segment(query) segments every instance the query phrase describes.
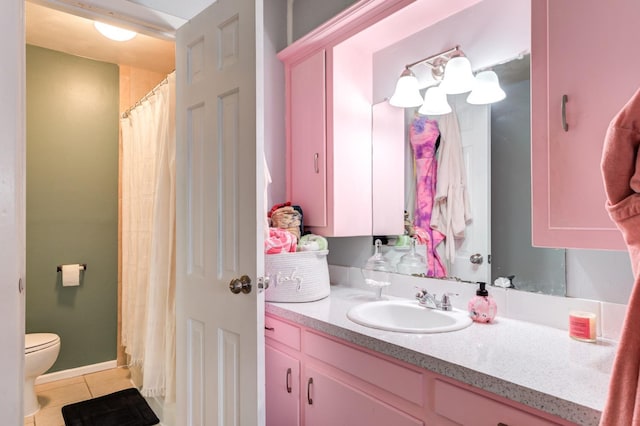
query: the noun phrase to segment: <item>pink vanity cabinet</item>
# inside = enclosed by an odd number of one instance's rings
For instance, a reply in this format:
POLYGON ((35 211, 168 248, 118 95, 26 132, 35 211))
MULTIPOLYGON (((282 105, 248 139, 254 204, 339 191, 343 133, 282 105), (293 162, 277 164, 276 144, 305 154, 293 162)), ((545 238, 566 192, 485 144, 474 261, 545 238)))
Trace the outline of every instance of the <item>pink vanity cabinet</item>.
POLYGON ((267 425, 297 426, 301 424, 300 419, 300 364, 299 357, 301 328, 268 316, 265 319, 265 329, 266 343, 265 347, 266 383, 266 421, 267 425))
POLYGON ((285 426, 294 425, 317 426, 335 425, 400 426, 424 426, 424 395, 422 373, 419 369, 388 361, 322 334, 268 315, 265 321, 267 382, 266 387, 266 404, 267 426, 285 426))
POLYGON ((443 380, 436 378, 433 382, 434 410, 438 420, 433 424, 452 425, 498 426, 508 426, 521 425, 532 426, 573 425, 573 423, 547 415, 543 415, 529 408, 521 409, 484 395, 468 386, 461 384, 457 384, 449 380, 443 380))
POLYGON ((305 426, 352 425, 382 426, 467 425, 481 426, 510 425, 544 426, 559 425, 569 426, 571 423, 445 377, 308 328, 268 314, 265 319, 266 353, 266 404, 267 426, 301 425, 305 426))
POLYGON ((640 56, 632 52, 638 41, 636 29, 640 12, 640 2, 626 1, 601 2, 596 0, 532 0, 532 45, 531 49, 532 121, 533 243, 536 246, 599 249, 625 249, 621 236, 605 210, 605 196, 600 169, 600 161, 605 133, 609 122, 640 86, 640 56))
POLYGON ((399 234, 403 232, 403 199, 397 195, 403 193, 403 168, 404 116, 401 109, 392 110, 391 122, 377 127, 376 142, 399 144, 399 149, 381 148, 381 152, 395 155, 374 155, 371 50, 364 49, 355 36, 364 28, 371 26, 410 2, 410 0, 369 0, 359 2, 334 19, 289 46, 277 55, 284 64, 286 89, 286 177, 287 199, 302 207, 305 227, 314 233, 326 236, 353 236, 379 234, 399 234), (374 175, 383 176, 374 183, 374 175))

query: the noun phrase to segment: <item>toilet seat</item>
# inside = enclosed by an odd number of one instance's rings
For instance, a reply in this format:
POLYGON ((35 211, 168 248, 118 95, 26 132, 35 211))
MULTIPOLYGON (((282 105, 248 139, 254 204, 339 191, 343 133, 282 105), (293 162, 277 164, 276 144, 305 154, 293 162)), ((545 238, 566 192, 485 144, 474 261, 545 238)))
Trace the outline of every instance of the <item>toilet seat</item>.
POLYGON ((30 333, 25 335, 25 354, 27 354, 45 349, 60 343, 60 339, 59 336, 55 334, 51 333, 30 333))

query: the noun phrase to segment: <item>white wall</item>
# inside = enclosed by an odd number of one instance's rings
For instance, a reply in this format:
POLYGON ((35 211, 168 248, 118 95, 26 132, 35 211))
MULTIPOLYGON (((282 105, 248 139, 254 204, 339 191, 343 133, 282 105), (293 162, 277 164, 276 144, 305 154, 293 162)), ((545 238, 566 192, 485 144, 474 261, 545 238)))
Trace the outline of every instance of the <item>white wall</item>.
POLYGON ((268 188, 267 205, 269 209, 274 204, 284 202, 286 195, 285 157, 286 147, 285 122, 285 94, 284 66, 275 54, 286 47, 286 0, 271 0, 265 10, 265 79, 267 83, 265 89, 265 155, 272 181, 268 188))
POLYGON ((300 38, 356 2, 356 0, 293 0, 293 41, 300 38))
POLYGON ((567 296, 611 302, 623 304, 627 304, 634 282, 629 254, 625 251, 578 250, 572 249, 567 251, 566 265, 567 275, 567 296))
POLYGON ((23 415, 22 392, 23 387, 24 329, 24 311, 25 301, 24 292, 18 293, 18 281, 25 278, 25 85, 24 1, 20 0, 4 1, 0 4, 0 27, 2 31, 0 38, 0 50, 3 54, 4 60, 0 62, 0 159, 0 309, 2 315, 0 319, 0 384, 0 422, 5 425, 23 425, 23 415))

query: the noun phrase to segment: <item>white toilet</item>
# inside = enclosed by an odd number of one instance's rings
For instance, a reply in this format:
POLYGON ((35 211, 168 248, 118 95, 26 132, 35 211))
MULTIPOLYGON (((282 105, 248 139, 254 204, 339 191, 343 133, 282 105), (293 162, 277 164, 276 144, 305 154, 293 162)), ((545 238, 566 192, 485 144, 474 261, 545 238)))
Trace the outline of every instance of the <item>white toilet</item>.
POLYGON ((34 387, 35 381, 37 377, 43 374, 52 367, 58 356, 60 349, 60 339, 58 335, 51 333, 30 333, 25 335, 25 359, 24 370, 25 374, 24 389, 24 417, 32 415, 40 409, 34 387))

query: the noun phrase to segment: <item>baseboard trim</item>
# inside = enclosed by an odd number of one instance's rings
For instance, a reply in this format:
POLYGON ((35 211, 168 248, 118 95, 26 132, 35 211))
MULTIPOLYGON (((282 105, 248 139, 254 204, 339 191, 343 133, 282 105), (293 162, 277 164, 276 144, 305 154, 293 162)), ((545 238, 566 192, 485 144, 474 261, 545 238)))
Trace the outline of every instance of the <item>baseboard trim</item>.
POLYGON ((92 373, 110 369, 117 367, 117 361, 113 360, 95 364, 59 371, 46 374, 39 376, 34 383, 37 385, 59 380, 72 378, 92 373))

